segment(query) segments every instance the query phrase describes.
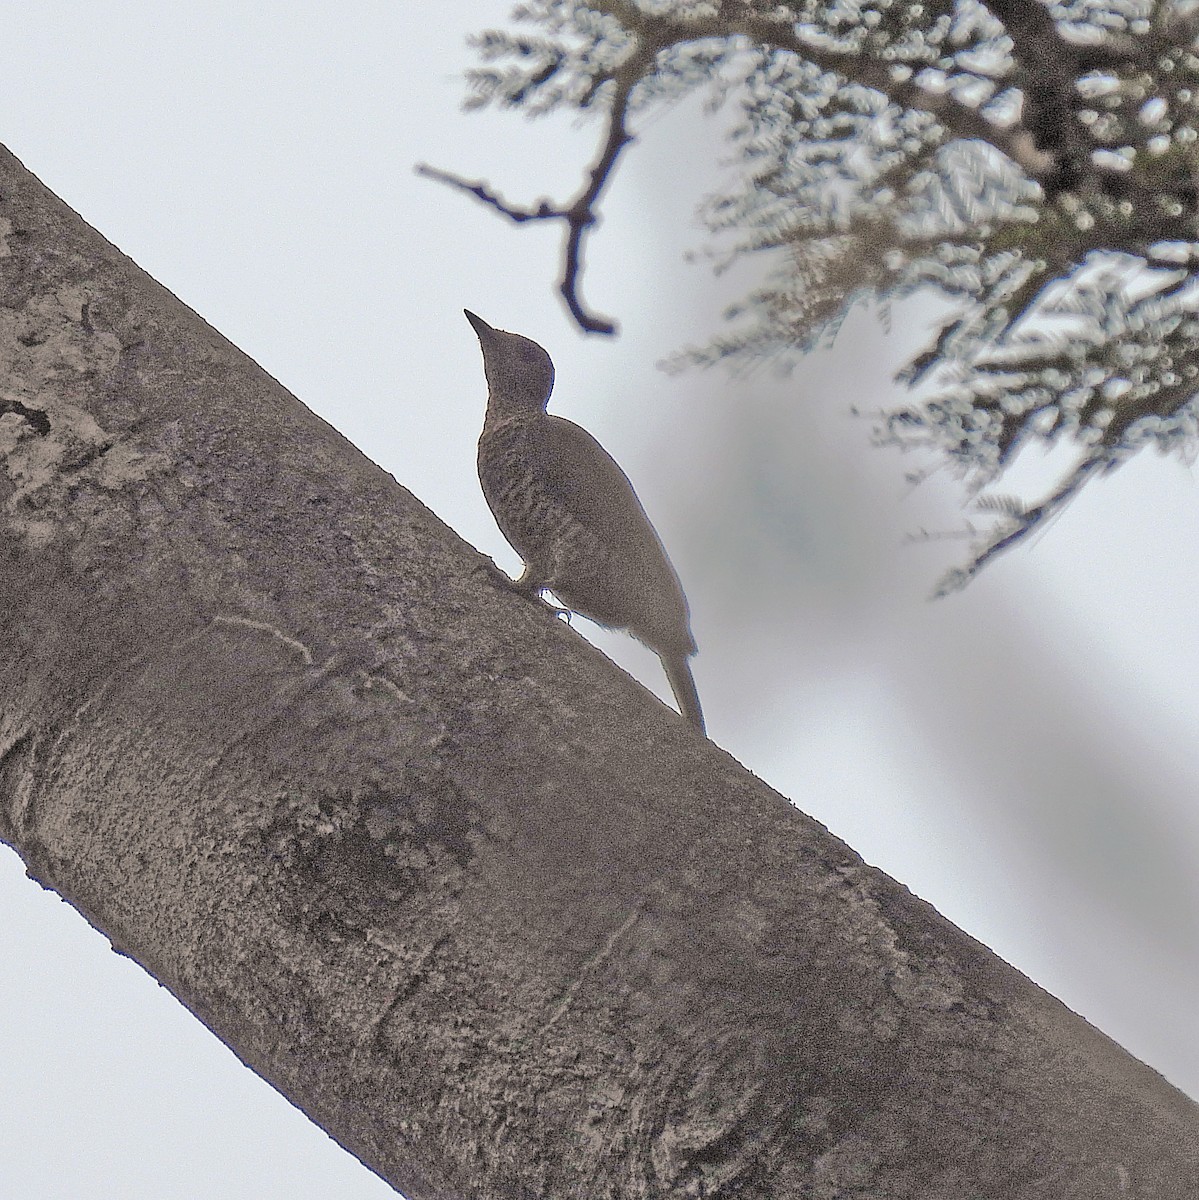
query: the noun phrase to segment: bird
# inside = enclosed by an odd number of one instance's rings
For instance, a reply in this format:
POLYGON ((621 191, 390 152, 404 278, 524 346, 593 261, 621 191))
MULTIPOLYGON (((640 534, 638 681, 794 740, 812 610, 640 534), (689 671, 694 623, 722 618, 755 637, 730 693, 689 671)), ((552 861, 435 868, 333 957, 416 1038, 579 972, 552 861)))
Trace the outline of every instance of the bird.
POLYGON ((513 587, 531 597, 548 590, 568 610, 609 628, 625 630, 659 655, 681 714, 702 734, 706 726, 688 659, 698 650, 691 631, 689 607, 678 577, 628 477, 598 441, 580 425, 546 411, 556 375, 549 353, 530 338, 495 328, 470 311, 464 310, 479 339, 489 395, 478 447, 478 472, 483 493, 502 533, 524 561, 524 571, 513 587))

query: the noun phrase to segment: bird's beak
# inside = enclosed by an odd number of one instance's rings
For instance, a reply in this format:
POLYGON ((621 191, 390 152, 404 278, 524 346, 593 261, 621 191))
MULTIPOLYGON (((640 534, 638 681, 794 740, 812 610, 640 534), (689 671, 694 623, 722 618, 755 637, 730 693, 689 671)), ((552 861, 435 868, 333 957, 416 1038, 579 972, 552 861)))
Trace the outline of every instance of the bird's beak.
POLYGON ((480 339, 483 339, 489 335, 494 334, 495 330, 479 317, 468 310, 463 310, 464 314, 475 330, 480 339))

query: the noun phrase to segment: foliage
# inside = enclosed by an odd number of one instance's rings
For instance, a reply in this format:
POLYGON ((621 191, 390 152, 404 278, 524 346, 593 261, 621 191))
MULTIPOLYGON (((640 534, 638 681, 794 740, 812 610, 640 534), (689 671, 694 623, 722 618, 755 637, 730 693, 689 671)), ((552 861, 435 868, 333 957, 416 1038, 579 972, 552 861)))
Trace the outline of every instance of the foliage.
POLYGON ((514 218, 566 220, 574 269, 561 288, 585 328, 611 331, 611 323, 589 314, 577 291, 582 238, 637 114, 701 87, 737 110, 731 138, 741 167, 737 187, 705 204, 708 225, 734 256, 765 255, 763 284, 730 312, 731 330, 687 357, 705 364, 743 355, 798 354, 832 333, 852 304, 935 290, 954 306, 936 337, 901 375, 916 388, 911 404, 879 416, 884 440, 938 449, 979 486, 994 482, 1024 443, 1069 440, 1079 449, 1075 465, 1039 505, 990 505, 995 521, 952 586, 1064 505, 1083 483, 1145 445, 1188 450, 1195 443, 1199 347, 1198 234, 1199 6, 1179 0, 832 0, 585 0, 531 0, 515 9, 515 30, 491 31, 475 39, 484 64, 470 75, 471 104, 513 106, 534 114, 565 108, 604 113, 608 134, 585 189, 571 206, 515 211, 477 184, 471 190, 514 218))

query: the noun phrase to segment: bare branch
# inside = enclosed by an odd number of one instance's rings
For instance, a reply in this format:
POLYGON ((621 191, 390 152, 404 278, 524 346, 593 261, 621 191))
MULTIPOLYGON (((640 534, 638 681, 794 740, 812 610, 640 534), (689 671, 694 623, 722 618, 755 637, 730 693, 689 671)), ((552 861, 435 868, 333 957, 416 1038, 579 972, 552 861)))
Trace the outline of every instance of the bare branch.
POLYGON ((482 181, 469 182, 451 173, 423 164, 417 165, 417 173, 470 194, 516 223, 537 220, 559 220, 565 222, 567 231, 563 252, 563 266, 558 288, 571 315, 583 332, 610 335, 616 334, 617 326, 613 320, 589 310, 579 294, 580 280, 583 269, 583 242, 587 231, 598 223, 597 204, 613 173, 621 152, 635 139, 628 129, 626 121, 631 92, 653 64, 657 48, 641 43, 619 68, 607 78, 616 85, 606 120, 604 141, 597 157, 587 173, 588 183, 567 207, 555 207, 544 199, 534 208, 513 206, 503 200, 482 181))
POLYGON ((521 223, 532 220, 563 218, 567 216, 566 211, 553 208, 543 199, 536 208, 517 208, 507 203, 488 187, 484 181, 469 181, 459 176, 420 162, 415 169, 417 174, 473 195, 483 203, 495 209, 515 223, 521 223))

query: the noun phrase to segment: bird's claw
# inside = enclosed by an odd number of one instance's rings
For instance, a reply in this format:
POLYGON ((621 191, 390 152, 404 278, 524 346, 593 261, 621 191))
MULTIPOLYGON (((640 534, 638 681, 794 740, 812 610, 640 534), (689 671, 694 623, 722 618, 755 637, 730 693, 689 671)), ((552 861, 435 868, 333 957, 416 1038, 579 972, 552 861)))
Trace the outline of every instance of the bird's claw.
POLYGON ((546 599, 543 593, 545 589, 541 586, 531 587, 516 580, 512 586, 517 592, 532 601, 536 601, 549 608, 556 618, 565 618, 569 625, 573 614, 572 610, 560 606, 546 599))

